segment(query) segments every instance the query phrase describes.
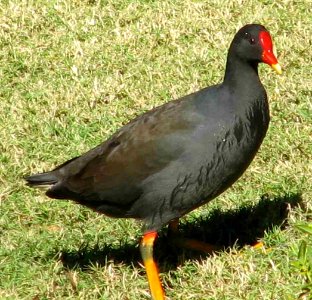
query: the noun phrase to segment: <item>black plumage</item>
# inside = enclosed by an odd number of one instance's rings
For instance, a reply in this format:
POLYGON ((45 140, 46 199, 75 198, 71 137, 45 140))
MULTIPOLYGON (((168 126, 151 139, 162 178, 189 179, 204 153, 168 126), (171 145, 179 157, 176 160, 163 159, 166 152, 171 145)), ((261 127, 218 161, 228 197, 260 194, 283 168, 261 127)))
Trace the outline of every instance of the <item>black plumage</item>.
POLYGON ((266 92, 258 77, 258 62, 265 62, 271 65, 280 73, 280 68, 273 54, 268 32, 262 25, 245 25, 235 36, 229 50, 224 81, 220 84, 206 88, 156 108, 138 117, 123 127, 103 143, 90 151, 63 164, 50 172, 30 176, 26 178, 29 186, 46 185, 51 184, 46 196, 58 199, 71 199, 96 211, 112 217, 142 219, 145 224, 145 232, 156 231, 169 222, 182 216, 193 209, 210 201, 232 185, 243 173, 252 161, 264 138, 269 124, 269 110, 266 92))

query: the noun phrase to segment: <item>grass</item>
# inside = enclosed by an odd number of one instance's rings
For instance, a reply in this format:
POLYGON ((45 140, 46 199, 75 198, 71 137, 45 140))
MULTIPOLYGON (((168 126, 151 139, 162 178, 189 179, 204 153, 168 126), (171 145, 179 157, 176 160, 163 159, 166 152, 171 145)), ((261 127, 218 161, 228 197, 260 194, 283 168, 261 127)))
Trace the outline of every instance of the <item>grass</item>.
MULTIPOLYGON (((303 240, 310 245, 309 236, 295 228, 294 224, 311 222, 311 159, 312 155, 311 136, 311 59, 312 53, 311 6, 309 1, 159 1, 131 1, 127 0, 87 1, 5 0, 0 2, 0 128, 1 132, 0 155, 0 299, 149 299, 149 293, 144 271, 140 263, 138 244, 141 225, 132 220, 113 220, 96 214, 84 208, 65 201, 53 201, 46 198, 41 191, 26 188, 22 179, 24 175, 50 169, 60 163, 97 145, 133 117, 155 106, 222 80, 227 50, 233 35, 244 24, 254 22, 263 23, 272 33, 278 58, 284 70, 283 76, 278 76, 267 66, 260 66, 260 75, 269 95, 272 118, 269 131, 258 155, 243 177, 229 190, 211 203, 191 213, 181 221, 182 233, 225 246, 227 250, 208 257, 170 247, 165 228, 161 233, 155 252, 168 299, 312 299, 306 286, 311 275, 302 272, 302 265, 297 262, 303 240), (247 246, 259 239, 264 243, 266 250, 254 250, 247 246)), ((305 259, 303 269, 311 273, 311 261, 305 259)))

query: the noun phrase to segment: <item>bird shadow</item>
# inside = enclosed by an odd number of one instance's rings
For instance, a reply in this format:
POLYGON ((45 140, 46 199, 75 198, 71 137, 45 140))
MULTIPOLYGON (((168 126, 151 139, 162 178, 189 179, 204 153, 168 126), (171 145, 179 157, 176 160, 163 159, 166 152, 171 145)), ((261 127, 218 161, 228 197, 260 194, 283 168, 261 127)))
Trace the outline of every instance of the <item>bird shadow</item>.
MULTIPOLYGON (((256 205, 245 205, 234 210, 222 211, 219 209, 215 209, 206 216, 182 222, 179 226, 179 235, 188 238, 196 239, 203 242, 216 245, 221 249, 228 249, 234 246, 239 248, 256 243, 260 239, 264 237, 265 233, 277 226, 283 230, 287 225, 287 219, 290 209, 297 207, 303 208, 303 203, 300 193, 270 198, 264 194, 256 205)), ((80 269, 87 272, 93 265, 101 266, 105 265, 109 261, 116 263, 123 263, 136 268, 141 260, 138 242, 124 243, 117 247, 107 244, 101 245, 97 244, 91 248, 87 245, 81 246, 79 250, 74 251, 64 250, 58 251, 58 256, 66 269, 80 269)), ((181 256, 185 262, 186 259, 197 260, 209 255, 191 250, 186 250, 176 246, 172 241, 172 236, 166 227, 160 233, 154 248, 154 256, 158 263, 161 271, 166 271, 174 269, 181 263, 181 256)))

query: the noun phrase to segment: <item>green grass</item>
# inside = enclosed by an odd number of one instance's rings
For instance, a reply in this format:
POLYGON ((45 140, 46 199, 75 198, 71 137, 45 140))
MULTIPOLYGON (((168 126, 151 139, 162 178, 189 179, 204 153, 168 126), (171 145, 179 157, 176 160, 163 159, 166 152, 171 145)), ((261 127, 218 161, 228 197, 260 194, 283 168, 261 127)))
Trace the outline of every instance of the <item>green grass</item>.
MULTIPOLYGON (((191 213, 182 220, 181 229, 184 234, 228 247, 226 251, 210 256, 201 256, 197 253, 179 250, 169 244, 166 229, 161 232, 156 248, 156 257, 159 262, 162 280, 169 299, 298 299, 312 299, 305 287, 310 279, 298 264, 298 253, 303 241, 310 245, 309 236, 295 228, 294 224, 311 222, 311 189, 312 167, 311 126, 312 122, 311 103, 312 10, 310 1, 174 1, 135 1, 125 0, 89 1, 5 0, 0 3, 0 203, 0 299, 149 299, 149 291, 138 249, 141 225, 132 220, 112 220, 69 202, 48 200, 42 192, 24 187, 23 175, 50 169, 60 163, 97 145, 133 117, 155 106, 222 80, 227 50, 235 32, 245 23, 258 22, 264 24, 272 34, 277 55, 285 73, 278 77, 268 66, 260 66, 260 75, 269 95, 272 118, 269 131, 258 155, 243 177, 229 190, 211 203, 191 213), (254 250, 247 246, 259 239, 264 243, 266 250, 254 250)), ((311 261, 305 259, 303 269, 311 273, 311 261)))

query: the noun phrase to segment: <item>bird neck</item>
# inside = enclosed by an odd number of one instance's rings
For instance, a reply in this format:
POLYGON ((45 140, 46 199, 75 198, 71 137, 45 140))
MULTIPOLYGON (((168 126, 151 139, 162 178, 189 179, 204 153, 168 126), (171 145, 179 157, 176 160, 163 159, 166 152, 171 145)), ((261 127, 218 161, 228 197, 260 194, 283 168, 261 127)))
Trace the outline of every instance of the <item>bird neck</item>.
POLYGON ((235 88, 235 90, 245 89, 249 87, 252 88, 257 88, 257 86, 262 86, 258 74, 258 62, 251 63, 251 62, 244 61, 237 57, 229 54, 227 59, 225 75, 224 79, 223 84, 231 88, 235 88))

